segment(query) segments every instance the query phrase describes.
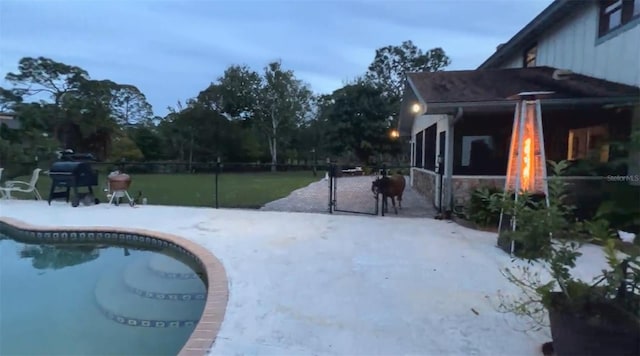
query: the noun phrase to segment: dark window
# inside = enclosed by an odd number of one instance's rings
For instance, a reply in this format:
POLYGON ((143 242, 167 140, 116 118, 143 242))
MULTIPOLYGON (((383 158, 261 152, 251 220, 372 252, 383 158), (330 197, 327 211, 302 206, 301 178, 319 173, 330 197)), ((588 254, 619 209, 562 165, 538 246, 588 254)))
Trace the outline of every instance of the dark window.
POLYGON ((523 61, 523 67, 527 68, 528 67, 532 67, 536 66, 537 46, 537 44, 534 44, 534 45, 530 47, 525 51, 523 61))
POLYGON ((593 126, 577 129, 573 129, 569 130, 568 154, 566 159, 573 160, 590 159, 601 162, 608 162, 610 148, 608 142, 609 131, 607 127, 603 125, 598 126, 593 126))
POLYGON ((435 171, 436 151, 436 144, 437 126, 434 124, 425 130, 425 146, 424 150, 425 154, 425 163, 424 168, 435 171))
POLYGON ((461 167, 479 167, 487 164, 487 162, 492 160, 492 153, 494 145, 492 136, 462 136, 462 144, 461 167))
POLYGON ((599 25, 599 36, 603 36, 612 31, 640 16, 640 0, 604 0, 600 2, 599 25))
POLYGON ((414 166, 422 168, 423 166, 422 162, 423 152, 423 137, 424 131, 421 131, 416 135, 415 152, 414 158, 415 156, 414 166))

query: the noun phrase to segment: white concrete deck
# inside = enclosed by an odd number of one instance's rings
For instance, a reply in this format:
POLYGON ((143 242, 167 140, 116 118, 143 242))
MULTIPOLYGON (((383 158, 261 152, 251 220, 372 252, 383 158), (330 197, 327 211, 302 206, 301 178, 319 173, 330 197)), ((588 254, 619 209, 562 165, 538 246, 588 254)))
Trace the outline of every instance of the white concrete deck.
MULTIPOLYGON (((449 222, 424 219, 393 217, 336 216, 318 214, 153 206, 130 207, 101 205, 75 208, 61 202, 9 201, 0 201, 0 215, 19 219, 31 224, 50 226, 116 226, 142 228, 176 234, 199 243, 212 251, 225 265, 230 285, 230 296, 225 319, 212 353, 222 355, 401 355, 541 355, 540 344, 550 340, 544 332, 529 335, 513 329, 518 323, 516 317, 495 312, 487 297, 494 298, 498 290, 515 290, 499 272, 499 268, 511 264, 509 256, 496 248, 494 234, 470 230, 449 222)), ((602 266, 602 258, 597 248, 586 248, 585 253, 589 263, 587 274, 596 273, 602 266)))

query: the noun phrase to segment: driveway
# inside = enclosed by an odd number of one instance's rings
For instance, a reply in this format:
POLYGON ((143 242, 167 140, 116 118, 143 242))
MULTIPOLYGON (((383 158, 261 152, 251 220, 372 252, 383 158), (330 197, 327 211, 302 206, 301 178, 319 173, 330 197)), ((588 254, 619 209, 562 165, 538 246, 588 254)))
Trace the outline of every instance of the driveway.
MULTIPOLYGON (((322 179, 307 186, 294 191, 287 197, 267 203, 261 210, 291 212, 304 212, 327 213, 329 197, 329 180, 322 179)), ((371 183, 375 180, 375 176, 358 176, 356 177, 343 177, 337 178, 336 201, 338 209, 343 210, 371 213, 375 213, 375 200, 371 190, 371 183)), ((410 186, 409 176, 405 178, 407 184, 403 195, 402 208, 396 217, 410 217, 433 218, 436 212, 429 200, 421 195, 410 186)), ((395 216, 390 198, 388 201, 389 209, 387 216, 395 216)), ((346 214, 342 212, 334 212, 338 214, 346 214)))

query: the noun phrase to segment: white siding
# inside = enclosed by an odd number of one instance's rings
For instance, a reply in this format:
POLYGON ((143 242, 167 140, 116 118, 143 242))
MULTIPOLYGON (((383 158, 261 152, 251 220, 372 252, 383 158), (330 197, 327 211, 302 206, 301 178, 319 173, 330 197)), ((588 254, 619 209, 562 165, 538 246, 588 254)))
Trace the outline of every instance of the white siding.
POLYGON ((442 120, 447 120, 447 114, 431 114, 429 115, 423 115, 416 118, 413 125, 412 130, 412 137, 415 137, 416 134, 425 129, 442 120))
MULTIPOLYGON (((599 40, 597 36, 598 28, 598 4, 594 2, 590 3, 542 36, 538 41, 536 65, 568 69, 581 74, 630 85, 640 86, 640 21, 636 20, 634 24, 627 24, 626 29, 606 36, 599 40)), ((503 63, 502 68, 514 68, 521 67, 523 53, 519 53, 503 63)))
MULTIPOLYGON (((436 146, 436 156, 435 158, 437 163, 437 157, 439 153, 439 131, 446 131, 449 116, 445 114, 432 114, 428 115, 424 115, 417 117, 413 124, 412 133, 412 141, 415 141, 416 136, 419 132, 428 128, 435 124, 437 125, 436 146)), ((422 156, 423 164, 425 159, 424 152, 424 144, 425 138, 423 135, 423 142, 422 146, 423 152, 422 156)))

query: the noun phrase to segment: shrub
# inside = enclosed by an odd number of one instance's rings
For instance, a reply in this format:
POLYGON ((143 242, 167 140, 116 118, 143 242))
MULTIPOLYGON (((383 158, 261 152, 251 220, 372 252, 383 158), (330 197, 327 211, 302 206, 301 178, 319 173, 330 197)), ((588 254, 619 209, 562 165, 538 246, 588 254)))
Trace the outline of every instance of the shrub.
MULTIPOLYGON (((524 258, 529 264, 501 270, 502 274, 512 283, 520 288, 522 293, 514 299, 499 294, 499 311, 514 313, 533 321, 533 328, 538 329, 547 325, 545 312, 551 308, 584 312, 590 312, 586 307, 590 303, 613 304, 639 318, 640 314, 640 296, 637 291, 640 284, 640 263, 638 252, 632 251, 621 259, 616 249, 616 234, 605 219, 580 222, 573 222, 568 219, 573 207, 564 203, 566 197, 565 184, 562 180, 551 180, 549 184, 549 207, 534 202, 535 209, 530 206, 529 198, 525 196, 515 208, 517 218, 517 230, 506 235, 524 246, 519 256, 524 258), (598 241, 603 245, 609 268, 602 271, 602 276, 593 283, 588 283, 572 275, 572 270, 576 265, 577 258, 581 255, 579 248, 586 241, 598 241), (541 262, 551 278, 545 282, 539 273, 532 270, 530 265, 535 261, 541 262)), ((553 164, 554 173, 561 173, 566 166, 564 162, 553 164)))
POLYGON ((472 192, 469 202, 466 215, 466 219, 478 225, 485 227, 492 226, 497 227, 499 222, 500 214, 500 208, 495 203, 495 199, 491 198, 497 194, 501 195, 502 190, 494 187, 479 187, 472 192))

